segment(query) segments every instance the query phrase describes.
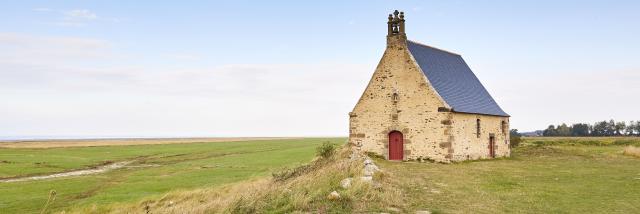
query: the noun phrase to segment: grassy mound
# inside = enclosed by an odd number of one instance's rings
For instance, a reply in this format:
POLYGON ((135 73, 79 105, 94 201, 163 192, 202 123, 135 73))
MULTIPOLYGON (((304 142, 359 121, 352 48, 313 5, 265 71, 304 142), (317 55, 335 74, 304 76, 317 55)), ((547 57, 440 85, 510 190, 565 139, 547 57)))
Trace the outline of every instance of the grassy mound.
POLYGON ((311 163, 273 173, 272 177, 259 179, 216 188, 207 188, 191 191, 183 191, 170 193, 159 199, 149 199, 133 204, 117 204, 105 207, 89 207, 74 211, 78 213, 182 213, 293 213, 297 212, 340 213, 383 211, 393 204, 398 204, 400 199, 400 192, 391 187, 384 172, 378 172, 374 178, 373 184, 358 179, 362 176, 363 163, 361 159, 349 160, 350 151, 346 147, 340 147, 336 152, 330 152, 324 144, 318 151, 319 155, 311 163), (342 180, 349 177, 353 178, 351 186, 345 189, 339 185, 342 180), (336 199, 331 199, 327 197, 332 191, 337 191, 341 196, 336 199))

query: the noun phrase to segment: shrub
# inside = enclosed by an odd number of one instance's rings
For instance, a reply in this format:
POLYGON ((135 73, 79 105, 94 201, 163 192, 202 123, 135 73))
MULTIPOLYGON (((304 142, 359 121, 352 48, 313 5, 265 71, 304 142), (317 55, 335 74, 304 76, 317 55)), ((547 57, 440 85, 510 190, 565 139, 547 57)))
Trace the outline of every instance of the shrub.
POLYGON ((332 156, 335 153, 336 147, 337 146, 329 142, 324 142, 323 144, 316 149, 317 153, 317 155, 323 158, 328 158, 332 156))
POLYGON ((510 132, 510 146, 512 147, 516 147, 520 144, 521 140, 521 134, 517 132, 519 131, 516 129, 511 129, 510 132))

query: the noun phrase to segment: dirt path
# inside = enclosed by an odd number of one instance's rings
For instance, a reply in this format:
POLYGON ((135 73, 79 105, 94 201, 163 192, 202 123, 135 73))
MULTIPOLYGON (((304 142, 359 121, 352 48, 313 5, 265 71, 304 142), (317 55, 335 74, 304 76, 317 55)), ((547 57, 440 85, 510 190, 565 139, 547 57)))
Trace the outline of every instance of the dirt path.
POLYGON ((17 182, 25 181, 42 180, 55 178, 66 177, 86 175, 93 174, 103 173, 112 170, 122 168, 134 161, 123 161, 97 167, 98 168, 78 170, 66 172, 52 174, 48 175, 44 175, 24 177, 16 178, 0 179, 0 182, 4 183, 17 182))
POLYGON ((67 140, 27 140, 5 141, 0 141, 0 148, 44 148, 67 147, 77 147, 100 146, 140 145, 167 144, 189 143, 210 142, 225 142, 242 141, 265 140, 299 139, 298 138, 286 137, 236 137, 234 138, 141 138, 119 139, 89 139, 67 140))

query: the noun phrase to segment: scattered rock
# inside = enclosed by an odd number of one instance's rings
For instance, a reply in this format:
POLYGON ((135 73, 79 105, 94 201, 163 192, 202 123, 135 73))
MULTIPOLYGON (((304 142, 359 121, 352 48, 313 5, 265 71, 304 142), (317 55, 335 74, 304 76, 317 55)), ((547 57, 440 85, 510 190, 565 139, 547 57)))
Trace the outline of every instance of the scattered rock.
POLYGON ((365 158, 364 164, 366 165, 373 164, 373 161, 372 160, 367 158, 366 160, 365 158))
POLYGON ((436 194, 440 194, 441 192, 440 191, 436 189, 433 189, 429 192, 436 194))
POLYGON ((373 180, 373 176, 375 172, 380 171, 380 169, 375 165, 371 159, 368 158, 364 160, 364 164, 363 175, 361 178, 362 181, 370 182, 373 180))
POLYGON ((334 191, 330 193, 327 197, 327 199, 331 200, 335 200, 340 199, 341 196, 340 195, 337 191, 334 191))
POLYGON ((173 201, 169 201, 168 206, 169 207, 173 206, 174 204, 174 202, 173 201))
POLYGON ((364 175, 367 176, 372 176, 375 172, 379 171, 379 168, 377 166, 373 164, 368 164, 370 165, 365 165, 364 170, 364 175))
POLYGON ((431 214, 431 212, 429 211, 416 211, 416 214, 431 214))
POLYGON ((343 179, 340 183, 341 187, 345 189, 349 188, 351 186, 352 178, 347 178, 343 179))

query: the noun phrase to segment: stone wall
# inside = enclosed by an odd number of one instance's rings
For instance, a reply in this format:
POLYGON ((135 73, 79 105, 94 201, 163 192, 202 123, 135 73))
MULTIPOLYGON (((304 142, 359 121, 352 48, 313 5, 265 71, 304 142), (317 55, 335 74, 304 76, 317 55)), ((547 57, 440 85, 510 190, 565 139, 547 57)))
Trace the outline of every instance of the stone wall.
POLYGON ((453 155, 452 160, 456 161, 477 159, 490 158, 489 154, 489 143, 491 135, 495 137, 495 157, 505 157, 510 155, 509 138, 509 121, 508 117, 493 116, 461 113, 453 113, 452 130, 453 142, 452 140, 453 155), (480 135, 478 135, 476 125, 477 119, 480 119, 480 135))
POLYGON ((372 152, 383 156, 388 159, 388 134, 395 130, 402 132, 404 140, 404 160, 427 159, 442 162, 456 161, 489 157, 489 136, 493 134, 496 144, 496 157, 509 156, 508 135, 508 117, 502 117, 450 112, 450 108, 437 93, 424 75, 408 50, 406 44, 406 36, 402 35, 388 36, 387 48, 367 87, 352 112, 349 113, 350 121, 350 130, 349 143, 364 152, 372 152), (481 129, 480 138, 476 134, 476 121, 479 117, 481 121, 481 129), (506 121, 507 126, 506 133, 502 133, 502 121, 506 121))
POLYGON ((449 134, 447 133, 451 126, 450 122, 451 112, 437 112, 440 107, 448 108, 432 87, 406 48, 406 42, 399 37, 389 37, 388 46, 366 89, 354 109, 350 114, 350 142, 354 145, 360 145, 362 150, 376 153, 388 157, 388 133, 394 130, 402 131, 404 139, 404 160, 423 158, 427 158, 439 161, 446 161, 445 156, 449 154, 449 148, 440 145, 449 141, 449 134))

